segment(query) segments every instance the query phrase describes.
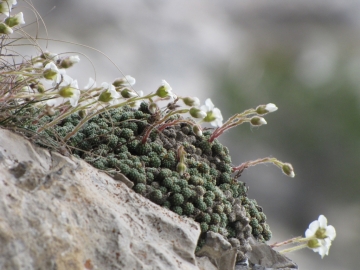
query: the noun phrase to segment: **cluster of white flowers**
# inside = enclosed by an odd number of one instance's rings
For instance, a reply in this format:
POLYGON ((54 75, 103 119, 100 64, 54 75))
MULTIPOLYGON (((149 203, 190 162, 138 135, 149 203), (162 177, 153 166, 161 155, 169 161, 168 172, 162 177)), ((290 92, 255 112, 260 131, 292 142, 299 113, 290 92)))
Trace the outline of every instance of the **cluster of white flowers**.
MULTIPOLYGON (((143 101, 148 101, 149 111, 153 114, 158 113, 157 121, 150 126, 142 141, 146 141, 152 129, 156 128, 160 131, 179 122, 186 122, 192 126, 194 133, 198 136, 202 136, 202 123, 208 123, 215 128, 208 141, 211 142, 227 130, 246 122, 254 126, 261 126, 267 123, 263 116, 268 113, 276 111, 278 107, 271 103, 247 110, 240 114, 236 114, 223 123, 223 117, 221 112, 213 103, 210 98, 205 99, 204 105, 200 105, 200 100, 196 97, 180 97, 173 93, 171 86, 164 79, 156 91, 144 96, 143 91, 135 91, 132 86, 137 81, 129 75, 116 79, 113 83, 103 82, 98 88, 96 82, 91 78, 86 86, 80 88, 77 80, 66 74, 69 68, 80 62, 79 55, 74 55, 63 57, 51 52, 43 52, 40 56, 32 58, 27 65, 21 65, 22 69, 17 70, 14 74, 22 85, 22 90, 17 94, 12 94, 11 98, 23 103, 25 99, 34 101, 35 106, 44 107, 44 114, 53 115, 60 112, 54 120, 38 130, 38 132, 55 125, 63 119, 76 112, 80 112, 85 117, 73 132, 69 133, 65 141, 75 134, 86 122, 96 115, 110 109, 118 108, 126 105, 137 109, 143 101), (182 119, 175 121, 168 121, 172 115, 189 113, 195 122, 182 119), (175 110, 161 110, 159 101, 171 101, 175 110), (187 108, 176 109, 180 106, 175 103, 181 99, 187 108)), ((262 162, 271 162, 281 168, 286 175, 294 177, 292 165, 273 159, 261 159, 243 164, 232 169, 240 171, 247 167, 256 165, 262 162)), ((0 10, 3 14, 8 15, 16 1, 0 1, 0 10)), ((24 23, 22 13, 6 20, 8 27, 24 23)))
MULTIPOLYGON (((196 97, 179 97, 173 93, 170 85, 164 80, 155 93, 144 96, 143 91, 135 91, 132 87, 135 83, 135 79, 128 75, 115 80, 112 84, 105 82, 101 83, 101 87, 96 87, 96 82, 91 78, 86 86, 79 88, 78 82, 67 74, 66 70, 81 61, 78 55, 72 55, 61 59, 57 54, 46 52, 40 56, 31 59, 31 67, 27 69, 21 76, 25 82, 21 94, 13 98, 25 98, 39 101, 39 105, 44 104, 43 99, 47 106, 45 110, 49 114, 53 114, 69 105, 74 109, 66 109, 67 113, 61 116, 61 119, 66 116, 77 111, 82 111, 86 110, 91 112, 92 116, 103 111, 105 108, 109 109, 128 105, 135 108, 139 107, 142 100, 148 100, 150 112, 155 113, 159 111, 159 107, 156 101, 169 100, 176 103, 180 98, 189 109, 176 110, 176 113, 188 113, 194 118, 198 120, 193 129, 198 136, 202 136, 202 128, 199 126, 203 123, 209 123, 217 129, 216 137, 220 135, 228 128, 238 125, 228 121, 223 128, 223 117, 220 110, 215 107, 210 98, 206 99, 204 105, 200 106, 200 100, 196 97), (159 100, 152 101, 155 96, 159 100)), ((12 34, 11 27, 24 23, 23 14, 19 13, 13 17, 8 17, 3 24, 3 28, 9 29, 1 33, 5 34, 12 34)), ((9 0, 0 2, 0 13, 9 16, 12 6, 16 4, 16 0, 9 0)), ((250 110, 254 114, 261 115, 276 110, 277 106, 270 104, 250 110)), ((266 124, 266 120, 261 117, 255 116, 245 120, 253 125, 258 126, 266 124)), ((162 117, 157 124, 160 125, 174 113, 162 114, 162 117)), ((55 120, 49 126, 56 124, 55 120)))
POLYGON ((0 4, 0 14, 6 15, 6 19, 2 22, 0 24, 0 34, 3 34, 8 35, 13 33, 14 32, 13 27, 17 26, 21 24, 25 24, 24 18, 23 17, 23 13, 21 12, 13 16, 9 16, 13 6, 17 4, 17 0, 3 0, 0 4))

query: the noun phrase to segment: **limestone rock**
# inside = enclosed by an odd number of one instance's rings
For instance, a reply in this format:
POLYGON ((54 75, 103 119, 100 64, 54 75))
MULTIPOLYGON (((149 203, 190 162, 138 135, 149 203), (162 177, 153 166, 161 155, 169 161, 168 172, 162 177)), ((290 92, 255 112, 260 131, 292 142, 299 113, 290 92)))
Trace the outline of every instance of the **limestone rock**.
POLYGON ((20 136, 0 128, 0 269, 55 269, 59 270, 112 269, 197 269, 194 252, 200 232, 199 225, 191 219, 184 218, 153 203, 132 191, 124 184, 93 168, 80 159, 65 157, 57 153, 35 146, 20 136))
POLYGON ((220 234, 209 231, 206 236, 206 242, 204 246, 197 252, 196 256, 207 256, 214 265, 220 270, 225 270, 234 269, 236 261, 237 253, 237 249, 232 247, 232 245, 220 234))
POLYGON ((198 266, 200 270, 218 270, 218 268, 212 263, 208 257, 204 256, 202 257, 196 257, 197 263, 198 266))
MULTIPOLYGON (((245 250, 245 259, 236 262, 239 257, 239 252, 242 253, 240 243, 233 238, 228 241, 220 234, 212 232, 208 232, 206 236, 206 241, 203 247, 195 254, 198 256, 205 256, 202 263, 197 264, 201 267, 207 262, 209 265, 209 269, 213 269, 214 265, 219 270, 265 270, 294 270, 298 269, 297 265, 288 258, 272 249, 272 248, 264 243, 256 241, 253 236, 249 238, 249 244, 250 248, 245 250), (212 261, 212 266, 209 263, 212 261)), ((200 262, 198 257, 198 262, 200 262)))
POLYGON ((269 246, 264 243, 257 242, 252 236, 249 241, 252 248, 252 250, 246 253, 248 258, 249 262, 253 267, 252 269, 261 270, 271 270, 275 269, 288 270, 294 270, 299 268, 295 263, 285 256, 276 251, 269 246))

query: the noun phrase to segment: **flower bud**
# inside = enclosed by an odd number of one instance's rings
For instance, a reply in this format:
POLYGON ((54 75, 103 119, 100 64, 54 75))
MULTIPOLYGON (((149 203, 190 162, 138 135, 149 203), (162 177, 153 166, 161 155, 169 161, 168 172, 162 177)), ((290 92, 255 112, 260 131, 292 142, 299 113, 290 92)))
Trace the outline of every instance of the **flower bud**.
POLYGON ((197 97, 189 98, 191 97, 186 97, 182 99, 184 103, 188 106, 200 106, 200 101, 197 97))
POLYGON ((272 112, 276 111, 278 109, 276 105, 272 103, 270 103, 266 105, 259 105, 256 109, 256 113, 260 115, 262 115, 272 112))
POLYGON ((76 56, 71 56, 63 59, 60 64, 61 69, 62 68, 66 68, 64 69, 68 68, 72 67, 72 66, 80 61, 80 59, 78 55, 74 55, 76 56))
POLYGON ((55 111, 53 107, 51 106, 46 106, 46 114, 50 116, 51 116, 55 115, 55 111))
POLYGON ((200 118, 202 119, 206 117, 207 115, 207 113, 197 108, 193 107, 191 108, 190 108, 189 112, 192 117, 196 118, 200 118))
POLYGON ((184 162, 178 162, 176 169, 177 172, 181 175, 182 175, 186 172, 187 168, 187 167, 184 162))
POLYGON ((201 128, 199 126, 195 125, 194 125, 192 129, 194 130, 192 131, 196 134, 194 135, 201 137, 203 135, 202 132, 201 128))
POLYGON ((85 110, 80 110, 78 114, 81 119, 84 119, 86 117, 87 113, 87 111, 85 110))
POLYGON ((99 101, 104 102, 110 102, 112 99, 111 94, 110 92, 106 90, 107 91, 103 91, 100 95, 98 99, 99 101))
POLYGON ((158 107, 156 103, 152 102, 148 105, 148 108, 151 114, 153 114, 157 112, 158 111, 158 107))
POLYGON ((43 53, 39 56, 43 59, 45 59, 53 61, 56 61, 60 58, 59 57, 57 54, 49 52, 45 52, 43 53))
POLYGON ((284 174, 288 176, 293 178, 295 175, 292 165, 288 163, 284 163, 282 166, 282 170, 284 174))
POLYGON ((44 93, 45 92, 45 88, 43 84, 39 83, 36 88, 39 93, 44 93))
POLYGON ((124 76, 126 77, 116 79, 112 84, 116 87, 127 86, 131 86, 135 84, 136 82, 135 78, 134 78, 129 75, 124 76))
POLYGON ((127 88, 125 88, 125 89, 121 91, 121 93, 122 97, 127 98, 131 98, 139 96, 133 91, 127 88))
POLYGON ((0 34, 5 34, 9 35, 7 34, 12 34, 13 32, 13 31, 9 26, 4 23, 0 23, 0 34))
POLYGON ((264 118, 256 116, 255 116, 251 118, 250 121, 251 125, 255 126, 259 126, 267 124, 266 120, 264 118))

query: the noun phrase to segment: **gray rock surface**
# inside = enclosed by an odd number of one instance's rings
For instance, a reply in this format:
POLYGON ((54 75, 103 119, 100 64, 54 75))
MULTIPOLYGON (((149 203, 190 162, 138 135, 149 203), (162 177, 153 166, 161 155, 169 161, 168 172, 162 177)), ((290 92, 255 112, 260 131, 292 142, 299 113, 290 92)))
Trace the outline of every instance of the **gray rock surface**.
POLYGON ((202 257, 196 257, 197 263, 198 266, 200 270, 218 270, 218 268, 212 263, 208 257, 204 256, 202 257))
POLYGON ((209 259, 218 270, 233 270, 231 269, 240 270, 294 270, 298 269, 297 265, 288 258, 272 249, 271 247, 263 243, 256 241, 253 236, 249 238, 249 244, 250 248, 246 250, 246 259, 245 259, 236 263, 238 252, 243 252, 237 248, 238 246, 234 238, 228 241, 220 234, 212 232, 208 232, 206 236, 206 241, 203 247, 195 254, 198 256, 207 256, 209 259))
POLYGON ((122 181, 117 181, 93 168, 81 160, 65 157, 57 153, 35 146, 18 135, 0 128, 0 269, 55 269, 59 270, 98 269, 198 269, 194 253, 200 230, 197 223, 160 207, 132 191, 122 181))
POLYGON ((276 251, 269 246, 264 243, 257 242, 252 236, 249 242, 253 250, 247 252, 246 255, 248 258, 249 264, 253 267, 250 269, 259 270, 276 270, 274 269, 281 270, 294 270, 299 268, 295 263, 285 256, 276 251))
POLYGON ((198 256, 205 256, 209 257, 210 261, 220 270, 225 270, 234 269, 236 261, 237 249, 232 247, 232 246, 222 235, 209 231, 206 236, 206 242, 204 246, 195 254, 198 256))

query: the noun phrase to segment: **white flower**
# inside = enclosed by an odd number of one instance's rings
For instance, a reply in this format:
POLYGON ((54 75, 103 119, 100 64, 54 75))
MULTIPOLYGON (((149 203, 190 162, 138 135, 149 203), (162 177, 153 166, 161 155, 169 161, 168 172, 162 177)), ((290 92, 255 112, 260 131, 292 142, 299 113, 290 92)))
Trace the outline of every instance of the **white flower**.
POLYGON ((78 84, 77 80, 73 80, 73 79, 66 75, 64 78, 64 82, 60 84, 65 86, 61 87, 57 94, 59 95, 59 97, 47 101, 47 105, 56 107, 68 101, 69 101, 72 106, 76 107, 80 98, 80 91, 78 88, 78 84))
POLYGON ((99 101, 105 102, 108 103, 113 104, 117 101, 115 100, 121 97, 121 96, 116 90, 114 85, 111 84, 111 85, 105 82, 104 81, 101 85, 102 88, 105 89, 100 95, 99 97, 99 101))
POLYGON ((90 77, 89 78, 88 84, 83 88, 86 90, 93 88, 97 87, 96 86, 96 82, 90 77))
POLYGON ((201 106, 201 110, 206 113, 206 117, 202 120, 208 123, 209 121, 212 126, 218 127, 222 126, 222 122, 223 118, 221 112, 217 107, 216 109, 210 98, 209 98, 205 100, 205 105, 201 106))
POLYGON ((162 84, 158 89, 156 92, 156 95, 162 98, 171 98, 175 99, 176 97, 176 95, 172 93, 172 89, 170 85, 164 80, 162 80, 162 84))
POLYGON ((5 21, 5 22, 9 27, 13 27, 20 24, 25 24, 25 21, 24 20, 23 13, 21 12, 12 17, 8 17, 5 21))
POLYGON ((329 238, 332 242, 334 240, 336 236, 336 232, 335 228, 331 225, 327 225, 327 219, 324 215, 320 215, 318 219, 310 223, 309 228, 306 230, 305 235, 307 237, 316 236, 316 238, 321 239, 329 238))
POLYGON ((54 81, 55 84, 59 83, 61 80, 61 75, 65 75, 65 70, 59 70, 56 65, 52 62, 49 62, 44 68, 43 75, 45 79, 54 81))
POLYGON ((324 255, 328 255, 329 249, 331 245, 331 242, 335 239, 336 235, 336 233, 335 228, 331 225, 327 225, 327 220, 325 216, 324 215, 320 215, 318 219, 318 220, 311 222, 308 229, 306 230, 305 234, 306 238, 310 238, 312 240, 309 240, 308 245, 309 248, 313 249, 314 252, 318 252, 321 256, 323 259, 324 255))

